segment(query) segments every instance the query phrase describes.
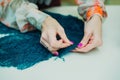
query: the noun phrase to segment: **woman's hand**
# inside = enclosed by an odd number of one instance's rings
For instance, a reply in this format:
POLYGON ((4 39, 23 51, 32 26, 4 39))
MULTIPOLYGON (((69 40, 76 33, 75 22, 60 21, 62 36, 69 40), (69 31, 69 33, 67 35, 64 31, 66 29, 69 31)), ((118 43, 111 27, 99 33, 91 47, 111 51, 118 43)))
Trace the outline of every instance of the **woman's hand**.
POLYGON ((62 27, 56 20, 49 16, 49 18, 48 16, 44 22, 43 21, 42 28, 42 33, 40 41, 40 43, 44 46, 55 55, 57 56, 59 53, 56 51, 62 48, 68 47, 69 46, 73 44, 74 43, 70 42, 66 36, 66 35, 63 28, 62 27), (57 40, 56 36, 57 36, 58 34, 61 39, 57 40))
POLYGON ((102 45, 102 22, 100 16, 96 15, 94 15, 87 23, 86 21, 84 33, 85 34, 82 40, 79 44, 77 48, 74 50, 72 51, 75 52, 88 52, 93 49, 97 47, 102 45))

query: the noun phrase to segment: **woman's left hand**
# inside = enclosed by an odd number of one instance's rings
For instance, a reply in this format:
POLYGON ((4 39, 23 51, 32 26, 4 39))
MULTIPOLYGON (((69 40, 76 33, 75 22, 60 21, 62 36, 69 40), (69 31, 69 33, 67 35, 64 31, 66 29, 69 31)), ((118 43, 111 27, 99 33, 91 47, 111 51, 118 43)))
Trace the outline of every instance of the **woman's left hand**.
POLYGON ((100 16, 96 15, 94 15, 88 22, 87 21, 85 25, 84 36, 82 40, 78 45, 79 46, 72 51, 74 52, 88 52, 97 47, 102 45, 102 22, 100 16))

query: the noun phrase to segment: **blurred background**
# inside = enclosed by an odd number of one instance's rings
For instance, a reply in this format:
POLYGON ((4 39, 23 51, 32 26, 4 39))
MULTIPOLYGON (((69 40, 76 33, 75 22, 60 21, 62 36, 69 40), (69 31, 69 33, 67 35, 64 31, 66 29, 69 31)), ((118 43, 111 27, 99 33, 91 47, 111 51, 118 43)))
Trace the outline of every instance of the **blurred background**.
MULTIPOLYGON (((105 3, 107 5, 120 5, 120 0, 106 0, 105 3)), ((74 0, 62 0, 62 5, 76 5, 74 0)))

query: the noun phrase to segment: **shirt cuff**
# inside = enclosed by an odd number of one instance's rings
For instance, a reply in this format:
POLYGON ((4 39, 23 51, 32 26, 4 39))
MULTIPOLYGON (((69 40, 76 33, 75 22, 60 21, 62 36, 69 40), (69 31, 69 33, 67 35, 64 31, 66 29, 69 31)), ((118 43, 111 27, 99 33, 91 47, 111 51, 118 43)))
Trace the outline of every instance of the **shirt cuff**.
POLYGON ((37 10, 32 10, 26 17, 29 23, 39 30, 41 30, 42 22, 43 24, 44 20, 50 15, 47 15, 47 14, 37 10))

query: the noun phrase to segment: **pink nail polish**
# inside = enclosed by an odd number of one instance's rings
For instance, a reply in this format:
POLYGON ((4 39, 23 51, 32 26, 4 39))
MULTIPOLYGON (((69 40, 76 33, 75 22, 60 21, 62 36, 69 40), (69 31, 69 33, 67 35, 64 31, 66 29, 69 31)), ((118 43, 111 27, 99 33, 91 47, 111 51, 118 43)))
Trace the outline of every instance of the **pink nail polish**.
POLYGON ((73 43, 75 42, 71 41, 70 40, 71 44, 75 44, 73 43))
POLYGON ((79 43, 78 46, 78 48, 81 48, 83 44, 81 43, 79 43))
POLYGON ((60 54, 57 52, 52 53, 56 56, 58 56, 60 54))

